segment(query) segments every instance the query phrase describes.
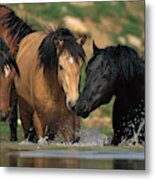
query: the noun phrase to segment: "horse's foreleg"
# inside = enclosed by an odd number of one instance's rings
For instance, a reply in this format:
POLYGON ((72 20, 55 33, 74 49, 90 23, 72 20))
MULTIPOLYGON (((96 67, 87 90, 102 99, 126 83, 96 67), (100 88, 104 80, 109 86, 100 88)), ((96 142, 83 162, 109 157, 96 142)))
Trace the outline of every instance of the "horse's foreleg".
POLYGON ((36 132, 36 134, 38 138, 38 142, 39 144, 43 144, 47 143, 46 138, 44 140, 45 132, 45 126, 46 126, 44 121, 42 120, 41 120, 36 111, 35 111, 33 115, 33 119, 36 132))
POLYGON ((24 132, 25 138, 26 140, 27 138, 29 142, 30 141, 35 142, 36 141, 35 136, 35 132, 33 124, 32 114, 32 110, 26 102, 20 98, 19 99, 19 105, 20 113, 20 117, 22 124, 24 132))
POLYGON ((80 138, 79 134, 80 128, 80 119, 74 112, 73 115, 73 143, 78 142, 79 142, 80 138))
POLYGON ((124 133, 124 128, 126 127, 123 127, 123 121, 125 120, 122 120, 126 117, 124 117, 126 113, 127 106, 120 99, 116 98, 115 103, 114 101, 113 112, 113 127, 114 133, 113 137, 112 144, 117 145, 120 143, 121 143, 122 139, 123 139, 125 134, 124 133))
POLYGON ((17 113, 17 102, 16 102, 12 105, 12 109, 9 116, 9 120, 10 132, 10 141, 13 141, 11 142, 16 141, 17 141, 17 118, 18 120, 17 113))
POLYGON ((122 112, 120 111, 123 111, 121 107, 122 106, 119 100, 118 101, 117 97, 114 103, 113 110, 113 117, 112 121, 113 129, 114 133, 112 143, 114 145, 118 145, 121 141, 121 135, 122 137, 121 132, 122 134, 120 127, 121 121, 120 123, 121 119, 121 114, 122 112))
POLYGON ((10 100, 11 98, 10 104, 11 108, 11 112, 10 112, 9 116, 8 120, 9 118, 10 133, 10 141, 17 141, 17 122, 18 118, 17 107, 17 96, 14 84, 13 85, 11 91, 11 96, 10 100))

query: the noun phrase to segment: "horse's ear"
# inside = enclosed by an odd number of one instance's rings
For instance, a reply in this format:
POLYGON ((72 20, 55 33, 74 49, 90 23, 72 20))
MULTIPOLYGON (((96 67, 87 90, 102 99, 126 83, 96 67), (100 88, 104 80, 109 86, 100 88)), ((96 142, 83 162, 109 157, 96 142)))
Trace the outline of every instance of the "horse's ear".
POLYGON ((93 53, 96 54, 100 52, 100 50, 96 45, 94 39, 93 42, 93 53))
POLYGON ((84 35, 78 39, 77 42, 82 46, 86 43, 87 37, 88 36, 84 35))
POLYGON ((63 46, 64 42, 64 41, 60 39, 56 39, 55 38, 54 43, 57 49, 59 49, 63 46))

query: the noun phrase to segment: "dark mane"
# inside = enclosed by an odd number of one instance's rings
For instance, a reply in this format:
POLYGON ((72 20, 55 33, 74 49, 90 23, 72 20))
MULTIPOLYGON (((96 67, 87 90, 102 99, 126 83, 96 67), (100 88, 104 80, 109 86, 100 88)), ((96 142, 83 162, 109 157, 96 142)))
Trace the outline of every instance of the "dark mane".
POLYGON ((27 35, 35 31, 31 29, 31 27, 16 15, 14 11, 4 5, 0 5, 0 11, 2 7, 3 8, 7 9, 8 12, 4 15, 5 16, 0 17, 0 21, 2 21, 2 24, 5 28, 10 29, 8 34, 14 38, 16 44, 20 44, 19 43, 23 37, 24 38, 27 35))
POLYGON ((14 67, 16 72, 17 72, 18 76, 20 74, 19 71, 18 67, 14 58, 11 54, 9 49, 5 42, 1 37, 0 40, 0 67, 4 73, 4 68, 7 64, 10 68, 11 70, 12 66, 14 67))
POLYGON ((130 80, 134 79, 135 80, 140 77, 144 78, 144 72, 145 74, 144 65, 144 60, 141 59, 138 54, 135 50, 127 46, 123 46, 119 45, 115 47, 114 46, 105 48, 104 51, 104 60, 108 60, 109 62, 111 61, 110 65, 111 64, 116 64, 121 74, 121 77, 127 81, 130 80))
POLYGON ((41 44, 39 48, 40 62, 40 64, 44 66, 44 68, 50 68, 48 67, 55 68, 56 68, 58 63, 57 60, 59 55, 65 50, 69 51, 69 52, 73 57, 76 60, 78 60, 79 56, 84 62, 85 57, 85 53, 81 45, 78 44, 74 35, 67 29, 63 28, 60 28, 55 31, 50 32, 44 39, 41 44), (57 51, 55 43, 55 40, 63 40, 63 45, 60 50, 59 54, 57 56, 57 51))

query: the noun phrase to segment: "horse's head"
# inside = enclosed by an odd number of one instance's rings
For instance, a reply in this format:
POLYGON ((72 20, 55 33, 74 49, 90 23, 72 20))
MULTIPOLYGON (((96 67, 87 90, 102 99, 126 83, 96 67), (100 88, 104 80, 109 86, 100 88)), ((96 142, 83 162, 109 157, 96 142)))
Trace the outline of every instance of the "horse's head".
POLYGON ((60 85, 61 86, 62 86, 64 91, 66 95, 66 103, 68 108, 70 109, 74 107, 79 96, 79 87, 80 77, 82 66, 84 62, 84 52, 82 48, 82 46, 86 40, 83 36, 79 45, 75 40, 75 42, 71 42, 59 41, 58 39, 57 44, 57 49, 59 54, 58 57, 58 77, 60 85), (63 46, 63 50, 61 49, 63 46))
POLYGON ((95 43, 93 43, 93 47, 94 53, 93 57, 89 60, 86 70, 86 81, 85 86, 80 96, 75 107, 77 114, 85 118, 89 115, 89 113, 101 105, 109 102, 113 94, 114 78, 115 71, 113 73, 113 69, 108 59, 105 54, 104 49, 100 49, 96 47, 95 43))
POLYGON ((58 29, 54 32, 52 32, 45 38, 40 47, 41 63, 42 64, 44 65, 45 69, 51 67, 49 71, 53 72, 55 71, 57 76, 56 77, 60 86, 61 86, 66 95, 66 104, 68 108, 68 109, 72 109, 74 107, 79 96, 79 88, 80 74, 85 57, 85 53, 83 49, 83 46, 86 40, 86 35, 81 38, 77 40, 73 34, 67 29, 63 28, 59 28, 61 29, 58 29), (49 63, 49 59, 50 61, 51 59, 50 64, 49 63))
POLYGON ((8 48, 4 41, 1 38, 0 40, 0 120, 5 120, 9 113, 10 109, 10 99, 11 89, 13 82, 13 80, 16 74, 20 75, 19 74, 19 71, 17 66, 15 62, 15 60, 10 53, 8 48))

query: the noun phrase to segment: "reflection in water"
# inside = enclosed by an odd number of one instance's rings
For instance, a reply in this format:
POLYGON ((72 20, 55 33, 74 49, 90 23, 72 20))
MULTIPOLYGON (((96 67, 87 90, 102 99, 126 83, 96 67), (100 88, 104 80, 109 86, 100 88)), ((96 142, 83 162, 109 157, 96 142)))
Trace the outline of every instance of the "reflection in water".
POLYGON ((46 146, 38 146, 37 144, 21 145, 17 143, 0 143, 0 166, 11 167, 25 167, 48 168, 71 168, 92 169, 123 169, 144 170, 145 168, 144 151, 144 147, 136 147, 138 148, 130 147, 126 148, 125 146, 116 147, 112 146, 103 146, 103 144, 109 144, 104 141, 98 131, 93 131, 81 131, 80 138, 80 143, 74 144, 75 145, 69 144, 63 144, 59 142, 54 142, 46 146))
POLYGON ((140 170, 144 170, 145 168, 145 164, 144 160, 113 160, 113 168, 111 169, 127 169, 140 170))
POLYGON ((145 163, 144 159, 138 159, 140 160, 132 159, 127 160, 125 159, 90 159, 84 158, 86 159, 80 158, 71 158, 65 157, 61 158, 55 157, 28 157, 20 156, 18 152, 5 152, 1 158, 1 166, 14 167, 28 167, 47 168, 73 168, 92 169, 127 169, 144 170, 145 168, 145 163))
POLYGON ((52 158, 41 158, 37 157, 39 158, 22 158, 20 159, 21 163, 21 166, 24 167, 38 167, 43 168, 41 167, 46 168, 74 168, 79 167, 79 161, 74 159, 68 159, 52 158))
POLYGON ((12 156, 8 156, 9 158, 9 166, 12 167, 17 167, 18 165, 17 161, 18 163, 17 158, 17 156, 13 155, 12 156))
POLYGON ((140 160, 95 160, 77 159, 70 159, 50 158, 22 158, 20 159, 21 163, 21 166, 24 167, 28 167, 53 168, 73 168, 92 169, 130 169, 141 170, 145 169, 144 165, 144 161, 140 160))

